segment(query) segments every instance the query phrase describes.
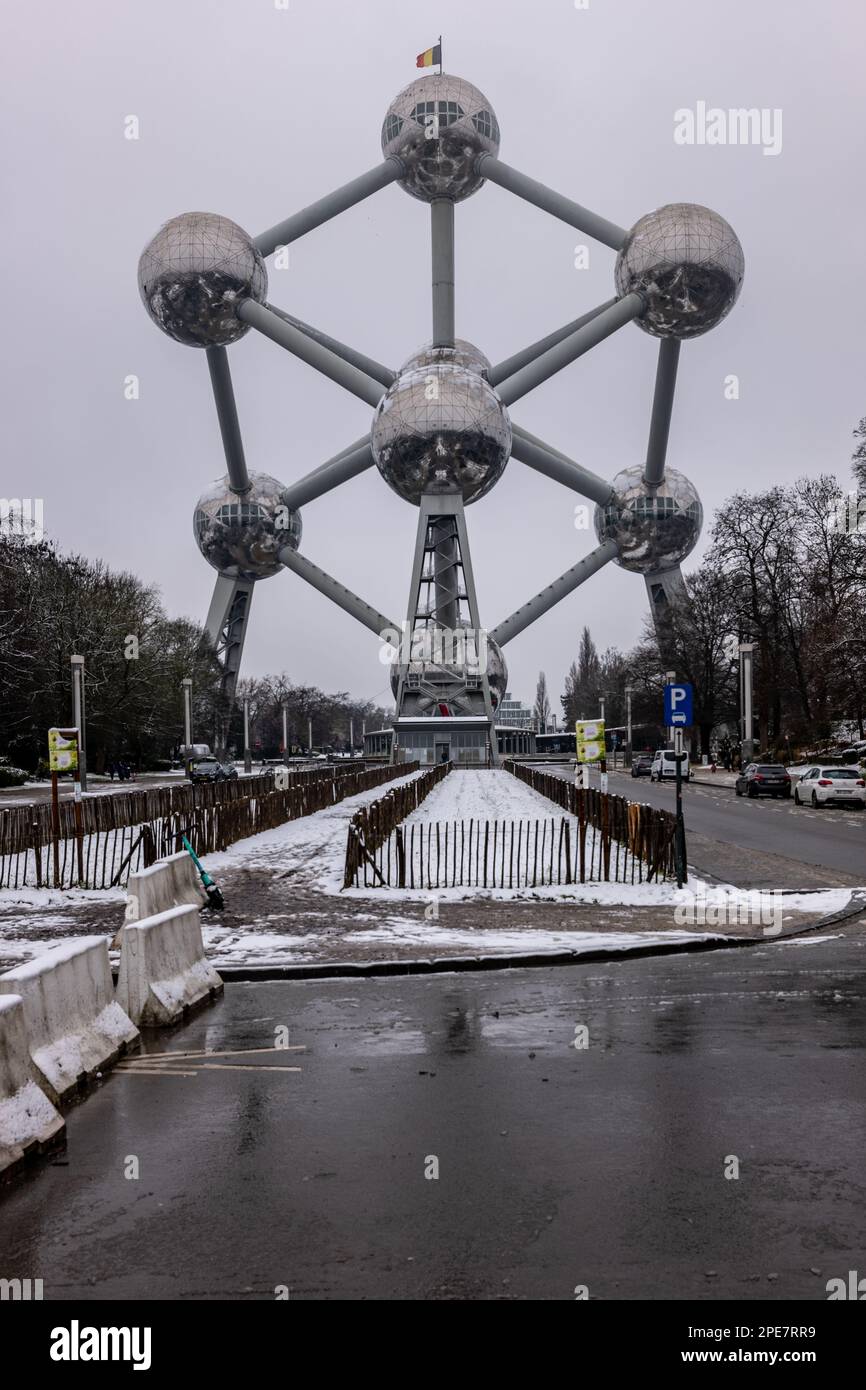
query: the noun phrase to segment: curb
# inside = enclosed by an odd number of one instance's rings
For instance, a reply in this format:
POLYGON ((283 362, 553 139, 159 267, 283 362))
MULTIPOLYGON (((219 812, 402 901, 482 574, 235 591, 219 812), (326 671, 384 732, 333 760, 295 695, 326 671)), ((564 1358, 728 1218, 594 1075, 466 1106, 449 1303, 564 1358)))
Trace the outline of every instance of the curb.
POLYGON ((289 981, 346 978, 392 977, 474 972, 593 963, 773 944, 812 933, 863 914, 866 910, 866 896, 862 901, 809 925, 772 936, 734 937, 721 935, 697 938, 692 942, 658 943, 625 947, 621 949, 599 948, 588 951, 537 952, 490 956, 465 956, 430 959, 390 960, 362 962, 336 962, 288 965, 256 965, 216 967, 224 982, 289 981))

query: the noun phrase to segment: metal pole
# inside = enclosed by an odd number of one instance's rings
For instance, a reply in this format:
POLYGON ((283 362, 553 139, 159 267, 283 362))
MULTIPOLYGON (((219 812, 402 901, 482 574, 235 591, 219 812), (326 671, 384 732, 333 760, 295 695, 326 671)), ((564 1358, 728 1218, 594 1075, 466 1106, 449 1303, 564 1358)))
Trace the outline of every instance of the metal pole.
MULTIPOLYGON (((640 293, 632 292, 619 299, 609 308, 598 314, 588 323, 506 380, 499 387, 498 394, 505 405, 509 405, 545 381, 644 312, 646 303, 640 293)), ((247 299, 241 307, 252 302, 247 299)))
MULTIPOLYGON (((672 684, 676 678, 676 671, 670 670, 665 673, 665 684, 672 684)), ((668 726, 666 731, 667 743, 672 744, 674 740, 674 729, 672 726, 668 726)))
POLYGON ((753 661, 754 643, 742 643, 739 647, 742 659, 743 681, 743 721, 744 725, 743 748, 744 765, 752 760, 754 753, 753 717, 753 661))
POLYGON ((633 687, 630 685, 625 685, 626 712, 627 732, 628 765, 631 766, 632 760, 632 699, 633 687))
POLYGON ((223 346, 207 347, 206 352, 231 489, 239 495, 249 491, 250 484, 241 435, 227 352, 223 346))
POLYGON ((512 457, 540 473, 571 488, 582 496, 587 497, 603 506, 609 502, 614 493, 610 483, 546 445, 528 432, 512 423, 512 457))
POLYGON ((484 154, 478 160, 476 166, 479 173, 486 178, 615 250, 620 250, 628 235, 627 230, 612 223, 494 157, 484 154))
POLYGON ((687 879, 686 846, 682 799, 683 730, 679 727, 674 730, 674 743, 676 774, 676 814, 675 837, 675 863, 678 887, 682 888, 687 879))
POLYGON ((387 631, 401 632, 401 626, 374 609, 308 559, 285 546, 279 553, 278 558, 281 564, 294 572, 378 636, 387 631))
POLYGON ((604 695, 599 697, 600 713, 600 719, 603 723, 605 720, 605 699, 604 695))
POLYGON ((288 244, 384 187, 402 177, 404 172, 402 164, 398 159, 390 157, 380 164, 255 238, 254 244, 263 256, 268 256, 279 246, 288 244))
POLYGON ((274 305, 270 305, 271 310, 286 322, 333 353, 380 383, 386 388, 391 385, 396 378, 396 374, 393 370, 283 310, 274 305))
POLYGON ((496 386, 550 349, 563 341, 595 318, 601 313, 612 307, 617 301, 614 297, 565 325, 492 367, 487 375, 491 385, 496 386))
POLYGON ((454 204, 451 199, 440 198, 432 200, 431 207, 432 295, 433 323, 433 346, 453 346, 455 333, 455 301, 454 282, 455 278, 454 237, 454 204))
POLYGON ((312 718, 308 718, 308 752, 311 756, 313 747, 312 738, 312 718))
POLYGON ((354 724, 353 719, 350 715, 349 726, 349 742, 350 756, 354 756, 354 724))
POLYGON ((651 487, 659 485, 664 479, 667 448, 676 382, 680 347, 679 339, 664 339, 660 342, 644 480, 651 487))
POLYGON ((355 450, 331 460, 326 468, 321 467, 280 491, 280 503, 291 510, 297 510, 308 502, 316 499, 343 483, 357 476, 375 464, 371 446, 368 439, 355 450))
POLYGON ((288 764, 289 758, 288 723, 288 708, 286 702, 283 702, 281 707, 282 719, 282 727, 283 749, 284 762, 288 764))
POLYGON ((192 742, 192 678, 184 678, 181 683, 183 695, 184 711, 185 760, 189 759, 192 742))
POLYGON ((615 557, 617 550, 615 542, 609 540, 593 551, 491 631, 490 636, 500 646, 511 640, 587 579, 615 557))
POLYGON ((240 301, 236 308, 237 317, 332 380, 374 407, 378 405, 383 394, 382 385, 283 319, 268 306, 260 304, 248 297, 240 301))
POLYGON ((85 667, 85 658, 81 655, 72 655, 70 659, 72 679, 73 709, 73 724, 78 730, 79 754, 79 774, 78 779, 82 791, 87 792, 86 747, 86 736, 85 725, 86 719, 84 671, 85 667))
POLYGON ((245 696, 243 700, 244 747, 244 770, 248 775, 251 771, 251 766, 252 762, 251 755, 249 735, 249 697, 245 696))

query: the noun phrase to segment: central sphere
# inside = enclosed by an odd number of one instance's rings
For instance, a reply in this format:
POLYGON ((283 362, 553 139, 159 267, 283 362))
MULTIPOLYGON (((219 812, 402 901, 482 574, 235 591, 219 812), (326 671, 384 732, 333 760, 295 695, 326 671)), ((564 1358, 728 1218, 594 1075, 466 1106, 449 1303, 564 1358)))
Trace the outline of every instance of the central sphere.
POLYGON ((397 157, 403 166, 405 176, 397 182, 413 196, 427 202, 442 198, 460 201, 478 190, 485 182, 474 166, 481 154, 498 155, 500 139, 498 123, 489 102, 473 84, 449 74, 433 74, 416 79, 391 102, 382 127, 382 150, 385 157, 397 157))
POLYGON ((467 505, 490 490, 502 474, 511 452, 511 424, 505 407, 482 374, 448 359, 448 353, 485 359, 469 344, 453 349, 433 348, 415 355, 400 372, 378 405, 370 434, 375 461, 385 481, 406 501, 417 505, 424 493, 459 493, 467 505))
POLYGON ((149 315, 159 328, 180 343, 200 347, 224 346, 239 340, 249 329, 235 314, 239 300, 249 297, 262 304, 267 296, 267 274, 262 257, 246 232, 230 219, 208 213, 194 212, 175 217, 163 225, 141 254, 138 270, 139 291, 149 315))
POLYGON ((647 486, 642 465, 623 470, 611 481, 615 496, 604 507, 598 506, 595 511, 595 528, 600 541, 614 540, 618 546, 617 564, 631 572, 646 574, 672 568, 690 553, 699 538, 703 516, 702 508, 695 486, 682 474, 668 467, 662 483, 654 489, 647 486))
POLYGON ((200 498, 196 505, 193 521, 195 539, 204 558, 223 575, 248 580, 270 577, 281 570, 278 553, 285 545, 297 551, 302 531, 300 512, 288 510, 281 500, 283 485, 265 473, 250 473, 250 490, 241 494, 230 490, 228 476, 221 477, 200 498))
POLYGON ((615 284, 620 297, 632 291, 640 291, 648 304, 643 315, 635 320, 643 330, 659 338, 691 339, 709 331, 728 314, 738 298, 744 275, 744 255, 736 234, 724 218, 704 206, 681 203, 666 205, 640 219, 629 232, 618 256, 615 269, 615 284))
MULTIPOLYGON (((446 659, 449 654, 446 647, 444 661, 437 649, 437 633, 432 629, 413 633, 411 650, 416 657, 408 663, 407 677, 419 679, 423 684, 434 688, 431 705, 436 703, 436 695, 439 691, 444 700, 450 690, 452 699, 456 691, 466 690, 470 679, 486 672, 491 692, 491 703, 497 709, 507 689, 508 673, 502 650, 490 635, 486 634, 486 663, 483 667, 475 658, 463 663, 446 659)), ((391 690, 396 699, 399 679, 400 656, 399 651, 391 662, 390 673, 391 690)), ((472 643, 467 643, 467 650, 474 658, 477 654, 472 643)))

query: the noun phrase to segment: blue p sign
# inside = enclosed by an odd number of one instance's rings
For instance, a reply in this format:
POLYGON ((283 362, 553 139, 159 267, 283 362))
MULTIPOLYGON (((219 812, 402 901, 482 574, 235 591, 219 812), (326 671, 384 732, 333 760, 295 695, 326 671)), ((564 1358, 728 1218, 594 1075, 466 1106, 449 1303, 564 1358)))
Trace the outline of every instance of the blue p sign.
POLYGON ((692 723, 693 689, 690 683, 669 684, 664 687, 664 722, 667 727, 689 727, 692 723))

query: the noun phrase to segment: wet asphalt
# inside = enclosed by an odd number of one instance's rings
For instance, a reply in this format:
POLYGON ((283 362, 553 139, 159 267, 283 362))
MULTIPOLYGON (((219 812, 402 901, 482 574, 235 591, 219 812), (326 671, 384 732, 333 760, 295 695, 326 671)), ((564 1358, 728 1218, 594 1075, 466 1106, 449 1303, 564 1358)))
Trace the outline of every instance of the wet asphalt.
POLYGON ((273 1299, 282 1286, 291 1299, 572 1299, 583 1284, 593 1299, 826 1299, 826 1280, 866 1268, 866 932, 856 928, 834 940, 571 967, 401 979, 228 985, 223 1000, 180 1029, 146 1044, 151 1051, 267 1049, 281 1027, 304 1051, 210 1059, 232 1070, 199 1070, 199 1058, 181 1063, 193 1076, 113 1074, 68 1116, 68 1149, 0 1196, 0 1276, 43 1278, 45 1299, 273 1299))

